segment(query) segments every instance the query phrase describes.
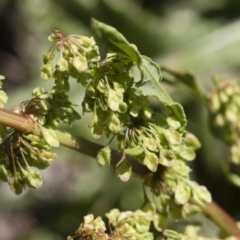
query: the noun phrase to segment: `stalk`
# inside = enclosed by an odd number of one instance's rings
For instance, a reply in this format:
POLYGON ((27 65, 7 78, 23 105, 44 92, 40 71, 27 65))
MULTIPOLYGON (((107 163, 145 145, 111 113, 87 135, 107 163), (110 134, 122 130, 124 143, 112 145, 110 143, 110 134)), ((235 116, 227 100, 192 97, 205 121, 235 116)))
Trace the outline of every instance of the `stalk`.
MULTIPOLYGON (((205 215, 209 218, 222 230, 228 235, 232 235, 238 237, 240 240, 240 230, 237 226, 233 218, 229 215, 219 206, 214 202, 209 203, 204 206, 199 205, 205 215)), ((26 133, 32 133, 37 135, 41 135, 41 131, 37 125, 29 115, 25 115, 17 114, 9 110, 4 109, 0 108, 0 124, 17 130, 26 133)), ((103 146, 99 144, 95 143, 79 137, 75 137, 69 133, 58 131, 57 132, 58 139, 61 145, 89 156, 95 158, 98 152, 103 146)), ((128 157, 133 167, 133 171, 135 174, 144 176, 150 173, 148 169, 132 158, 128 157)), ((112 150, 112 164, 116 165, 121 158, 121 153, 117 152, 116 150, 112 150)), ((198 205, 195 201, 194 203, 198 205)))

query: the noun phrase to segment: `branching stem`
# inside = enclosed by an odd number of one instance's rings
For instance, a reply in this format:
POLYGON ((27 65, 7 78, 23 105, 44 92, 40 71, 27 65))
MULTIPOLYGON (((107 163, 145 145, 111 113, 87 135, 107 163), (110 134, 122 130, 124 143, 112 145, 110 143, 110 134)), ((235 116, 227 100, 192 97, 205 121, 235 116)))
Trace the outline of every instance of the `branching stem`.
MULTIPOLYGON (((204 207, 200 205, 201 209, 202 209, 204 214, 210 219, 223 231, 228 235, 232 235, 238 237, 240 240, 240 230, 237 226, 235 221, 219 206, 214 202, 205 205, 204 207)), ((41 131, 37 125, 29 115, 25 115, 17 114, 9 110, 4 109, 0 108, 0 124, 14 129, 26 133, 32 133, 37 135, 41 135, 41 131)), ((58 131, 57 132, 58 139, 61 145, 95 158, 98 152, 103 146, 98 144, 79 137, 75 137, 69 133, 58 131)), ((150 173, 148 169, 142 165, 132 158, 128 157, 128 158, 132 165, 133 172, 139 175, 146 175, 150 173)), ((121 153, 117 152, 116 150, 112 150, 112 155, 111 163, 116 166, 118 162, 121 158, 121 153)))

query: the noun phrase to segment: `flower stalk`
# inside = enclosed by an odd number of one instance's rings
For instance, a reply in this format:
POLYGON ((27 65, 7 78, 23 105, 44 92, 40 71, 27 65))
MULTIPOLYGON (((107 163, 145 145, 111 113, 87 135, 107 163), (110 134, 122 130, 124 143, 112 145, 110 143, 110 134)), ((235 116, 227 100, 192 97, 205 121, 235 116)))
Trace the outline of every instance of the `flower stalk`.
MULTIPOLYGON (((228 235, 232 235, 240 238, 240 230, 237 226, 233 218, 226 213, 223 209, 214 202, 212 202, 205 205, 206 206, 199 205, 205 215, 209 218, 224 232, 228 235)), ((9 110, 0 108, 0 124, 13 129, 26 133, 31 133, 37 135, 41 135, 41 131, 37 125, 32 118, 28 115, 17 114, 9 110)), ((99 150, 103 148, 103 146, 99 144, 95 143, 79 137, 75 137, 69 133, 62 132, 58 130, 56 131, 58 139, 61 145, 84 154, 91 157, 95 158, 99 150)), ((139 175, 147 175, 150 171, 132 158, 130 160, 133 167, 133 172, 139 175)), ((112 151, 111 158, 111 164, 116 165, 121 157, 121 154, 114 150, 110 150, 112 151)))

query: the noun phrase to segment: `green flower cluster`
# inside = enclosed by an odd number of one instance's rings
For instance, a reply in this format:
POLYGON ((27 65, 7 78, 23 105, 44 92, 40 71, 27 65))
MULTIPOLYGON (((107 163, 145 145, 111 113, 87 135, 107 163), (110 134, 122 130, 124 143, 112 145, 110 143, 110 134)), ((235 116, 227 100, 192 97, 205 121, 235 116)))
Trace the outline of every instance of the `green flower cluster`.
POLYGON ((74 236, 68 236, 67 240, 79 239, 84 240, 84 239, 89 240, 109 240, 114 239, 123 240, 127 239, 132 240, 153 240, 153 234, 149 232, 150 225, 151 221, 149 220, 147 215, 143 212, 139 210, 133 212, 129 211, 125 212, 121 212, 117 209, 113 209, 109 213, 105 214, 109 221, 110 229, 110 233, 106 234, 106 228, 105 224, 100 217, 94 218, 93 214, 90 214, 84 217, 84 223, 80 224, 80 227, 76 231, 74 236))
MULTIPOLYGON (((184 230, 183 233, 180 233, 176 231, 169 229, 164 230, 162 235, 163 235, 161 239, 164 240, 213 240, 213 238, 205 237, 199 235, 199 230, 200 232, 201 228, 199 225, 187 225, 184 230)), ((229 237, 221 238, 214 238, 214 240, 237 240, 238 238, 234 236, 227 236, 229 237)))
POLYGON ((146 178, 144 183, 146 196, 145 203, 141 209, 150 215, 153 221, 155 227, 159 232, 166 228, 168 217, 177 220, 193 215, 201 211, 201 208, 198 206, 204 206, 204 204, 211 201, 211 196, 206 187, 198 185, 197 183, 190 180, 189 177, 189 173, 190 169, 184 164, 178 161, 176 161, 174 166, 170 168, 168 167, 159 168, 157 172, 150 175, 146 178))
POLYGON ((50 92, 45 92, 44 89, 36 87, 32 92, 33 98, 25 104, 25 108, 24 113, 31 115, 40 125, 47 127, 53 128, 57 128, 61 122, 70 125, 76 120, 80 120, 80 116, 74 108, 76 106, 68 100, 68 95, 64 92, 59 93, 54 87, 50 92))
POLYGON ((55 87, 56 91, 61 92, 70 90, 69 77, 77 78, 81 75, 84 75, 85 72, 94 65, 95 62, 99 61, 100 58, 98 50, 98 46, 96 46, 94 39, 82 36, 71 35, 67 37, 63 37, 61 33, 57 30, 49 36, 49 40, 55 43, 45 55, 44 54, 43 60, 44 64, 41 68, 41 76, 43 80, 47 80, 52 77, 55 79, 55 87), (56 66, 53 70, 52 61, 54 57, 54 51, 57 49, 60 53, 56 66))
MULTIPOLYGON (((32 93, 33 97, 31 100, 21 103, 21 105, 13 109, 14 112, 20 114, 28 114, 33 120, 42 133, 38 135, 31 133, 23 133, 12 129, 8 129, 5 134, 0 145, 0 179, 9 183, 10 187, 16 194, 20 194, 25 187, 38 188, 42 186, 42 178, 41 173, 35 169, 44 169, 49 166, 50 162, 56 158, 56 154, 50 151, 49 150, 53 147, 59 147, 59 142, 54 128, 56 127, 61 123, 71 124, 75 120, 79 119, 80 117, 74 109, 66 94, 62 93, 61 94, 54 90, 47 92, 37 87, 32 93)), ((1 133, 3 133, 5 129, 3 127, 1 133)))
POLYGON ((211 116, 211 122, 214 133, 221 139, 230 146, 231 150, 230 151, 230 158, 232 163, 239 165, 240 163, 240 102, 240 88, 238 82, 233 80, 224 80, 216 77, 212 80, 214 80, 215 86, 213 89, 209 98, 209 108, 211 116))
POLYGON ((90 130, 95 138, 99 138, 104 132, 106 135, 117 134, 125 127, 130 124, 131 120, 127 111, 135 106, 128 106, 128 101, 136 95, 131 89, 134 80, 130 73, 130 63, 127 59, 115 54, 108 54, 106 58, 97 64, 95 68, 91 72, 92 75, 86 87, 86 91, 84 99, 82 103, 83 113, 89 112, 93 112, 93 117, 89 125, 90 130))
MULTIPOLYGON (((165 185, 164 189, 157 188, 167 199, 163 208, 174 204, 181 209, 193 198, 201 204, 211 200, 210 196, 206 189, 189 180, 189 174, 190 170, 186 163, 195 158, 195 150, 199 148, 200 144, 197 138, 185 131, 186 123, 185 115, 180 104, 174 102, 168 95, 159 83, 161 76, 159 67, 147 57, 140 55, 136 47, 128 43, 124 37, 114 29, 101 23, 95 21, 92 26, 95 39, 102 44, 106 43, 109 51, 105 59, 100 60, 98 49, 93 38, 72 35, 64 38, 58 30, 50 36, 50 41, 56 41, 44 58, 44 65, 41 70, 44 78, 52 77, 56 80, 54 89, 61 92, 68 91, 68 77, 74 77, 86 90, 82 105, 83 113, 90 112, 94 115, 88 126, 94 138, 99 138, 104 134, 111 137, 110 143, 114 137, 118 140, 118 150, 123 154, 116 168, 116 173, 124 182, 130 178, 132 171, 132 167, 128 160, 128 156, 133 157, 148 168, 152 173, 146 184, 153 188, 153 183, 161 181, 165 185), (156 97, 162 106, 163 111, 159 113, 152 111, 149 96, 156 97), (60 56, 54 69, 52 67, 52 61, 54 54, 54 50, 60 51, 60 56), (48 68, 51 68, 51 74, 46 74, 48 68), (78 65, 74 64, 78 58, 78 65), (65 82, 60 84, 61 80, 65 82)), ((111 160, 111 153, 109 144, 99 151, 97 159, 101 165, 109 164, 111 160)))
POLYGON ((75 232, 75 235, 73 236, 69 236, 68 235, 67 240, 79 239, 80 240, 108 240, 109 238, 108 234, 105 233, 106 229, 106 228, 105 224, 101 218, 102 217, 98 217, 94 219, 94 215, 90 214, 84 217, 84 221, 75 232))
MULTIPOLYGON (((157 130, 163 135, 158 134, 158 140, 162 141, 160 145, 161 147, 158 151, 158 156, 151 150, 151 154, 155 154, 154 158, 147 157, 150 159, 156 159, 158 166, 148 177, 146 177, 144 182, 146 197, 145 202, 143 206, 143 210, 152 216, 155 228, 160 231, 166 227, 167 220, 169 215, 173 219, 178 219, 185 218, 202 210, 198 206, 211 201, 211 195, 204 186, 200 186, 195 182, 190 180, 190 176, 189 176, 191 169, 187 166, 186 162, 194 159, 195 155, 194 150, 200 147, 200 143, 194 135, 188 133, 184 136, 181 136, 179 132, 162 128, 161 131, 157 130), (164 130, 169 136, 163 134, 164 130)), ((151 141, 154 139, 152 136, 151 141)))

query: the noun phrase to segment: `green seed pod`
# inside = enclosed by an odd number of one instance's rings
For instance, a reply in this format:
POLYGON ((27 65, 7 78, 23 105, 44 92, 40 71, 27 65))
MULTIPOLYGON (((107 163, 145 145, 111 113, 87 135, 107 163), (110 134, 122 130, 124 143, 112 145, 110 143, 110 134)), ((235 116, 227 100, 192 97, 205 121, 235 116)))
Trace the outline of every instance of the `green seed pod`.
POLYGON ((56 159, 57 155, 54 153, 48 151, 42 150, 40 150, 38 154, 39 158, 43 161, 51 161, 56 159))
POLYGON ((100 165, 107 165, 105 164, 109 165, 111 161, 111 153, 110 146, 108 145, 106 146, 100 150, 98 152, 97 156, 97 160, 100 165))
POLYGON ((57 65, 57 69, 58 67, 59 71, 63 72, 68 71, 68 61, 61 55, 59 59, 57 65))
POLYGON ((145 137, 143 136, 142 138, 143 144, 148 150, 153 151, 157 151, 157 145, 155 139, 149 137, 145 137))
POLYGON ((193 185, 193 196, 194 200, 201 204, 203 204, 208 203, 212 201, 211 195, 205 186, 199 186, 196 182, 194 187, 193 185))
POLYGON ((121 180, 125 182, 128 181, 131 176, 132 171, 132 167, 128 161, 127 158, 122 158, 124 159, 121 159, 117 165, 116 170, 116 174, 121 180))
POLYGON ((130 147, 125 149, 125 153, 128 155, 135 157, 143 153, 144 151, 143 147, 139 145, 132 147, 130 147))
POLYGON ((151 172, 156 172, 158 163, 158 158, 155 153, 153 153, 149 151, 146 150, 144 151, 145 155, 143 160, 143 164, 147 166, 149 170, 153 171, 151 172))
POLYGON ((44 93, 44 89, 39 87, 37 87, 33 90, 32 95, 32 96, 36 97, 39 96, 44 93))
POLYGON ((48 37, 48 39, 50 42, 57 41, 59 38, 55 33, 51 33, 48 37))
POLYGON ((23 189, 23 185, 22 184, 19 180, 18 178, 14 177, 10 179, 9 179, 8 183, 10 187, 11 190, 16 194, 21 194, 23 189))
POLYGON ((51 78, 53 74, 52 65, 48 63, 48 64, 43 65, 40 70, 41 70, 41 77, 43 80, 47 80, 51 78))
POLYGON ((9 172, 8 174, 8 169, 6 164, 0 163, 0 180, 1 180, 5 182, 9 181, 8 180, 9 172))
POLYGON ((197 206, 192 204, 186 203, 185 205, 184 203, 182 210, 182 214, 183 218, 186 218, 201 212, 202 211, 200 207, 197 206))
POLYGON ((113 111, 117 111, 120 112, 119 105, 120 107, 120 105, 123 101, 123 94, 121 92, 110 89, 108 91, 108 104, 109 108, 113 111))
POLYGON ((121 131, 122 127, 122 124, 120 120, 117 116, 117 115, 112 112, 111 113, 109 117, 109 121, 108 126, 109 130, 113 133, 117 133, 121 131))
POLYGON ((170 144, 174 145, 178 145, 181 144, 182 140, 182 137, 180 133, 179 132, 168 129, 164 130, 163 128, 163 132, 165 136, 165 137, 169 143, 170 144))
POLYGON ((184 239, 182 234, 179 233, 173 230, 167 229, 165 230, 164 230, 163 234, 167 239, 172 240, 182 240, 184 239))
POLYGON ((75 56, 73 59, 73 62, 72 63, 75 69, 80 73, 86 71, 88 67, 88 65, 86 57, 85 57, 82 55, 77 55, 79 56, 75 56))
POLYGON ((89 84, 86 90, 86 94, 91 98, 95 98, 96 94, 96 91, 94 87, 90 84, 89 84))
POLYGON ((47 53, 43 55, 43 63, 46 64, 52 60, 54 56, 54 53, 51 51, 47 52, 47 53))
POLYGON ((39 101, 38 104, 42 111, 43 110, 48 111, 51 107, 48 101, 44 99, 43 99, 39 101))
POLYGON ((26 181, 27 186, 31 188, 40 188, 42 186, 42 182, 43 182, 41 174, 37 171, 32 168, 29 167, 27 170, 28 170, 28 175, 26 181))
POLYGON ((41 129, 42 135, 44 138, 44 139, 50 146, 55 147, 59 147, 59 143, 58 138, 56 134, 55 130, 51 129, 49 129, 42 127, 41 129))
POLYGON ((181 181, 182 182, 178 182, 177 187, 176 187, 174 195, 176 204, 180 204, 183 205, 189 201, 191 194, 191 190, 190 186, 189 186, 185 183, 181 181))

